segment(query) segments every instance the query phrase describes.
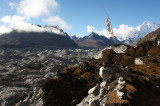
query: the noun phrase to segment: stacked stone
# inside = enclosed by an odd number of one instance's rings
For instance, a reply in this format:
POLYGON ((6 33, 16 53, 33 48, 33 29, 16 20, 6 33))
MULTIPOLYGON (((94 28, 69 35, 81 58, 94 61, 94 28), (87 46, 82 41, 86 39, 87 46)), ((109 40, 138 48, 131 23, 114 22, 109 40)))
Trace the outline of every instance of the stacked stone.
POLYGON ((106 102, 109 98, 107 97, 107 93, 111 90, 112 90, 115 88, 116 90, 117 90, 117 94, 120 99, 122 99, 126 97, 125 94, 126 96, 125 90, 126 92, 125 86, 126 88, 126 84, 123 78, 124 77, 121 77, 119 78, 117 86, 116 85, 116 82, 115 85, 116 86, 114 86, 111 88, 110 87, 108 84, 109 84, 107 80, 108 76, 108 72, 110 72, 114 71, 113 69, 115 68, 111 67, 105 67, 105 63, 103 63, 103 67, 102 65, 99 70, 99 73, 100 77, 104 80, 99 84, 98 84, 94 87, 89 90, 88 92, 88 96, 82 100, 83 101, 76 106, 107 106, 105 105, 109 106, 106 103, 106 102))
POLYGON ((117 92, 117 96, 118 96, 120 100, 122 100, 126 98, 126 83, 123 77, 120 77, 118 80, 118 85, 116 87, 117 92))
POLYGON ((160 39, 158 39, 157 42, 157 46, 159 46, 160 44, 160 39))

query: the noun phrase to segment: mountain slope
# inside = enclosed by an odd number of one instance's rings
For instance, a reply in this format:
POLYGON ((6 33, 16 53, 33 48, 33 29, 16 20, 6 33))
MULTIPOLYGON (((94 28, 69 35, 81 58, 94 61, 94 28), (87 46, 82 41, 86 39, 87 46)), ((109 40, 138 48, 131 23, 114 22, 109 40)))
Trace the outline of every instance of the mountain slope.
POLYGON ((113 45, 114 43, 114 41, 103 36, 99 36, 99 35, 93 32, 88 36, 86 36, 77 40, 74 41, 81 47, 104 47, 109 45, 113 45))
POLYGON ((71 40, 69 36, 65 33, 62 35, 54 33, 44 32, 24 32, 12 31, 12 32, 8 34, 4 34, 0 36, 0 46, 3 47, 29 47, 46 46, 63 47, 77 47, 77 44, 72 40, 71 40))

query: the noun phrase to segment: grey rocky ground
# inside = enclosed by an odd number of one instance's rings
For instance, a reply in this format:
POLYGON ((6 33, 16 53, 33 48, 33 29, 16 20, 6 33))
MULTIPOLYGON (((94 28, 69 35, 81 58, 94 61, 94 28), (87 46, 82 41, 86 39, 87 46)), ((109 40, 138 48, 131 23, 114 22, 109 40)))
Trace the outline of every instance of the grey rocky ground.
POLYGON ((42 106, 43 104, 42 99, 40 98, 42 92, 40 88, 43 83, 48 79, 56 77, 56 73, 58 70, 62 71, 65 67, 69 67, 89 59, 93 57, 98 58, 97 56, 101 56, 102 55, 98 55, 100 51, 99 49, 66 49, 46 50, 31 49, 25 50, 15 50, 11 49, 13 50, 0 50, 0 105, 3 106, 14 106, 12 105, 19 106, 29 106, 27 105, 34 106, 42 106))

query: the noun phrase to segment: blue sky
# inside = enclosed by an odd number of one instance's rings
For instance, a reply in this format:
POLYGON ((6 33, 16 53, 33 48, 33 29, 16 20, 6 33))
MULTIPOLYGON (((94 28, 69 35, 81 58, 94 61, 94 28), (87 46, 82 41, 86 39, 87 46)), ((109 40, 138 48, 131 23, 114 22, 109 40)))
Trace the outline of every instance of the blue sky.
POLYGON ((105 23, 106 20, 108 15, 109 15, 111 22, 113 28, 117 28, 120 26, 119 25, 123 24, 127 25, 131 27, 135 27, 141 24, 146 20, 160 24, 160 13, 159 15, 160 6, 159 8, 160 0, 38 0, 1 0, 0 3, 0 26, 3 25, 7 27, 11 27, 15 26, 8 22, 7 25, 4 17, 9 15, 11 19, 14 16, 26 17, 24 19, 24 21, 28 23, 43 25, 50 24, 57 24, 65 30, 69 35, 76 34, 77 34, 82 37, 88 35, 89 33, 87 30, 87 26, 92 26, 97 30, 101 30, 104 28, 106 28, 105 23), (35 5, 40 5, 38 10, 36 10, 35 5), (33 6, 28 6, 27 3, 33 3, 33 6), (31 7, 33 11, 26 11, 26 9, 31 9, 31 7), (35 13, 39 13, 35 15, 34 16, 35 13), (46 8, 46 11, 42 11, 45 10, 46 8), (44 4, 44 6, 41 5, 44 4))

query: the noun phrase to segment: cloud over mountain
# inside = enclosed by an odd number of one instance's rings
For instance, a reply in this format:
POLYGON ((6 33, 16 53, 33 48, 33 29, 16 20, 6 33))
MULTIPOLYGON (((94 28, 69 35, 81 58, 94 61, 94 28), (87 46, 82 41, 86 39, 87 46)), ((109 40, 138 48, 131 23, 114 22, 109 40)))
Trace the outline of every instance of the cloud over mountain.
POLYGON ((0 35, 6 33, 8 33, 12 31, 11 29, 6 27, 7 26, 0 26, 0 35))
POLYGON ((54 25, 58 25, 63 29, 71 29, 72 27, 73 26, 69 26, 63 19, 58 16, 52 16, 48 17, 49 18, 42 20, 45 22, 49 24, 52 23, 54 23, 54 25))
POLYGON ((63 35, 64 34, 61 30, 61 29, 56 27, 52 25, 44 27, 41 27, 37 25, 31 24, 25 20, 25 17, 14 15, 15 16, 10 17, 12 16, 7 16, 3 17, 0 21, 4 22, 7 27, 8 25, 8 28, 4 26, 0 26, 0 30, 2 31, 0 34, 12 32, 10 31, 14 30, 20 31, 33 32, 49 32, 63 35))
POLYGON ((40 27, 36 25, 31 24, 33 18, 34 19, 39 19, 46 24, 54 26, 57 25, 61 28, 64 29, 71 29, 72 27, 62 18, 58 15, 60 10, 58 2, 55 0, 23 0, 19 1, 9 2, 9 6, 11 9, 16 11, 16 14, 12 16, 5 16, 0 19, 0 20, 3 24, 4 25, 0 25, 0 35, 2 34, 11 32, 13 30, 23 31, 30 32, 51 32, 59 34, 62 32, 58 29, 53 27, 52 28, 44 27, 40 27))
MULTIPOLYGON (((140 25, 136 27, 131 27, 127 25, 122 24, 122 25, 119 26, 119 28, 113 28, 114 35, 118 38, 117 39, 121 41, 126 40, 132 38, 142 38, 147 34, 153 31, 154 31, 160 27, 160 25, 157 24, 152 22, 146 21, 144 22, 140 25)), ((103 28, 102 30, 98 30, 96 29, 92 26, 87 26, 87 31, 90 32, 94 32, 98 33, 98 34, 106 37, 109 38, 112 36, 108 33, 107 28, 103 28)))

